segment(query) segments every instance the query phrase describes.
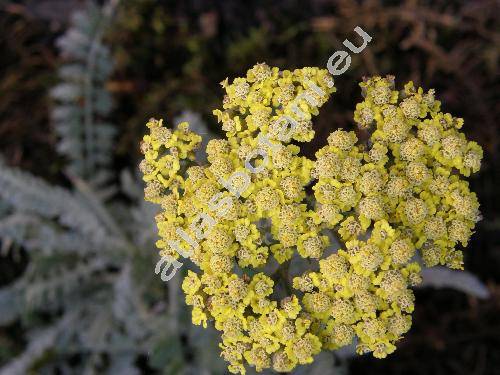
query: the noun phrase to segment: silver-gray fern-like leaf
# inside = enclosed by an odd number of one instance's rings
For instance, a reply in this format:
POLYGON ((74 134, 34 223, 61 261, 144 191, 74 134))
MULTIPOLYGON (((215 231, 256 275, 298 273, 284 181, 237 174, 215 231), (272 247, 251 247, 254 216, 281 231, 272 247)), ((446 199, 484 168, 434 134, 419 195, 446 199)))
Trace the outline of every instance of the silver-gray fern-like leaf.
POLYGON ((65 63, 59 68, 58 75, 61 82, 51 90, 51 95, 54 101, 54 106, 51 117, 56 131, 59 137, 57 148, 58 152, 69 159, 68 170, 70 174, 78 176, 92 182, 97 172, 105 170, 112 161, 112 150, 116 127, 106 121, 112 109, 112 101, 110 93, 106 90, 105 85, 113 70, 113 60, 109 49, 102 41, 105 29, 109 26, 115 2, 108 3, 108 8, 101 8, 91 2, 82 10, 75 13, 72 18, 71 26, 67 31, 57 42, 65 63))

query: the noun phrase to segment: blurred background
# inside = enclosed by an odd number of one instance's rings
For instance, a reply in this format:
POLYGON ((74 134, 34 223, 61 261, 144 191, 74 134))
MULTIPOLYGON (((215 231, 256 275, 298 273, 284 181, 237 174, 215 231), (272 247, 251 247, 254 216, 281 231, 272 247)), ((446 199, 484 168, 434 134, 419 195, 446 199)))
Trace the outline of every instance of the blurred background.
POLYGON ((316 139, 304 148, 308 157, 325 144, 327 134, 340 127, 354 129, 352 117, 355 104, 361 98, 358 84, 363 76, 393 74, 400 86, 410 79, 426 88, 435 88, 443 110, 465 119, 464 132, 485 149, 482 171, 469 180, 480 199, 483 217, 466 251, 464 274, 430 273, 426 286, 417 290, 413 326, 394 354, 381 361, 368 356, 351 358, 350 352, 321 355, 312 367, 298 369, 293 374, 499 374, 500 362, 500 218, 499 90, 500 12, 498 1, 407 0, 403 2, 374 0, 186 1, 118 0, 88 2, 77 0, 3 0, 0 7, 0 374, 225 374, 225 366, 218 353, 216 333, 193 326, 179 290, 180 274, 167 284, 153 273, 156 262, 154 208, 144 202, 137 167, 140 158, 139 143, 149 117, 163 117, 168 125, 187 119, 195 130, 210 138, 222 135, 211 112, 222 101, 221 80, 239 76, 259 61, 288 70, 305 66, 325 67, 329 56, 342 48, 343 39, 355 40, 354 27, 359 25, 374 38, 362 53, 353 57, 349 70, 336 79, 337 92, 323 108, 315 123, 316 139))

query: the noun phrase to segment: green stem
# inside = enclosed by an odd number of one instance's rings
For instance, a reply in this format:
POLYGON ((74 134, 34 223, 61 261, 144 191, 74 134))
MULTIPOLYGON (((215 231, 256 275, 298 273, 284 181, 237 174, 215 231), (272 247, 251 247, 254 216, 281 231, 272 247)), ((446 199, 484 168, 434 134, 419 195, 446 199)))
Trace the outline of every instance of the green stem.
POLYGON ((285 288, 288 295, 292 295, 292 291, 291 284, 289 278, 289 272, 290 260, 284 262, 278 269, 279 274, 279 278, 282 282, 285 288))

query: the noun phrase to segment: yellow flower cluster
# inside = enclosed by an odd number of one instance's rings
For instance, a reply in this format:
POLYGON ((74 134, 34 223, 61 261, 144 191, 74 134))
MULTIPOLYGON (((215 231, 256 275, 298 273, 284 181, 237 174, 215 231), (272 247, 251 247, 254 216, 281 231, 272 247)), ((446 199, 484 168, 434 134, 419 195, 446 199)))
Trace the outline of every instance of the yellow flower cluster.
POLYGON ((335 350, 356 340, 358 354, 371 352, 380 359, 395 350, 395 343, 410 329, 414 298, 411 288, 421 281, 418 256, 427 267, 439 264, 462 269, 462 253, 457 247, 466 245, 480 216, 476 196, 461 177, 480 170, 482 149, 459 132, 463 120, 441 112, 433 90, 425 92, 409 83, 400 91, 395 91, 393 77, 373 77, 360 84, 364 100, 355 107, 354 119, 361 129, 370 133, 369 145, 360 145, 354 132, 335 130, 328 138, 328 144, 317 152, 315 161, 302 156, 296 142, 309 142, 313 137, 312 118, 335 90, 327 70, 306 68, 289 71, 257 63, 244 77, 221 83, 226 92, 222 108, 214 111, 227 138, 211 140, 207 145, 208 165, 200 166, 194 162, 193 151, 201 139, 183 123, 174 131, 164 128, 161 121, 152 120, 147 124, 150 129, 141 146, 146 159, 139 165, 146 181, 145 198, 161 205, 162 211, 156 218, 160 239, 157 244, 163 256, 188 257, 199 267, 199 272, 188 271, 182 285, 194 324, 206 326, 210 320, 221 333, 221 356, 227 361, 231 372, 245 374, 247 364, 259 371, 269 368, 286 373, 300 364, 309 364, 321 350, 335 350), (334 238, 342 244, 340 249, 330 246, 334 238), (301 269, 294 276, 291 269, 301 269))

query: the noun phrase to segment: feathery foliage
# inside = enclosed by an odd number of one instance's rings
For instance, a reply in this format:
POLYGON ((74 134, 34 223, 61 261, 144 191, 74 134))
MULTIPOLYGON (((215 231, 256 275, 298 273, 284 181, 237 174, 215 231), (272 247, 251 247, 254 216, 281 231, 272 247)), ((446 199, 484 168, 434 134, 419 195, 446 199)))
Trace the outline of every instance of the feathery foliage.
POLYGON ((50 93, 57 103, 52 116, 60 138, 58 152, 69 158, 68 172, 73 189, 52 186, 38 178, 0 163, 0 238, 3 244, 24 249, 30 260, 22 276, 0 291, 0 325, 5 326, 17 321, 21 322, 28 342, 23 353, 0 369, 0 374, 24 374, 30 371, 52 373, 140 373, 137 364, 139 358, 150 354, 148 365, 151 369, 179 373, 201 373, 197 360, 217 372, 216 341, 198 340, 189 322, 183 322, 178 287, 167 288, 154 273, 154 252, 143 251, 154 248, 154 208, 142 200, 142 188, 136 178, 124 171, 119 177, 110 168, 114 127, 104 121, 111 111, 111 96, 104 86, 112 71, 112 61, 108 47, 101 41, 116 2, 111 1, 102 9, 92 3, 74 15, 70 29, 59 39, 58 44, 67 61, 58 71, 62 81, 50 93), (123 199, 103 199, 102 189, 108 178, 119 180, 123 199), (191 361, 187 361, 186 346, 180 341, 188 336, 191 361))
POLYGON ((111 160, 113 141, 116 129, 106 121, 112 109, 112 101, 110 93, 106 90, 105 84, 113 70, 113 61, 109 47, 103 43, 103 35, 110 22, 112 7, 112 2, 103 10, 90 1, 84 10, 75 13, 72 18, 71 26, 68 30, 57 42, 65 62, 59 69, 58 74, 61 82, 51 90, 51 95, 55 102, 52 117, 59 138, 58 151, 69 159, 68 170, 73 174, 87 179, 91 178, 99 183, 108 176, 106 168, 110 165, 111 160))

